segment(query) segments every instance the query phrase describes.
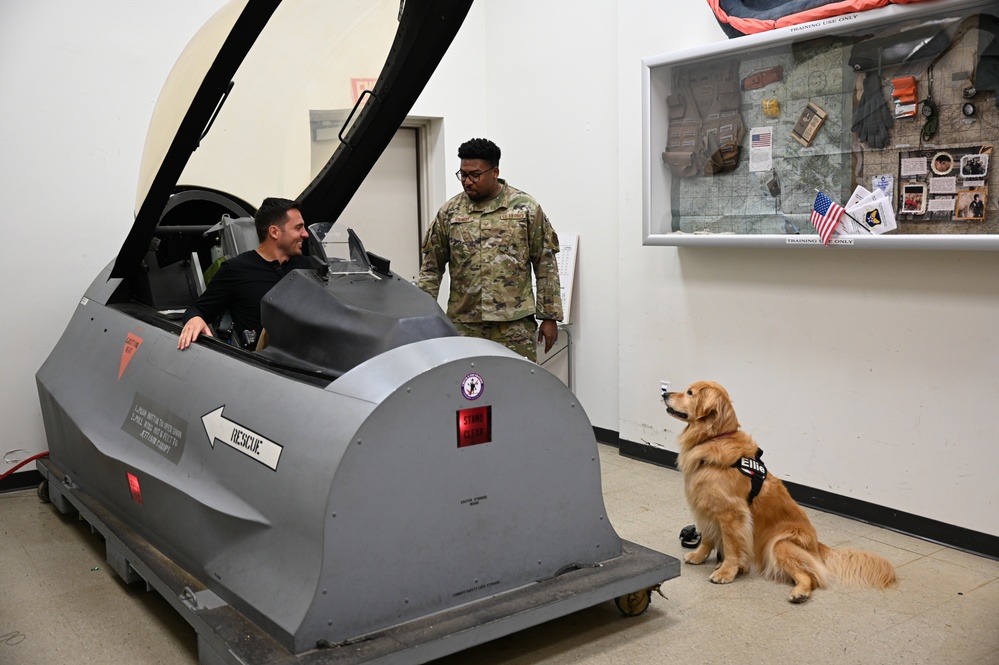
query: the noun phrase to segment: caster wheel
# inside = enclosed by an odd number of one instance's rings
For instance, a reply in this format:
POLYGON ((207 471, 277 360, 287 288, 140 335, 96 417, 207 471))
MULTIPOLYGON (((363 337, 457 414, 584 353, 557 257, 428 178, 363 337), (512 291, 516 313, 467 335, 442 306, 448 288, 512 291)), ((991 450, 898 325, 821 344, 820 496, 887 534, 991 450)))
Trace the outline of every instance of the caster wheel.
POLYGON ((44 503, 49 503, 49 493, 48 480, 42 480, 39 485, 37 489, 37 494, 39 499, 44 503))
POLYGON ((615 603, 620 612, 627 617, 635 617, 640 615, 647 611, 651 603, 651 589, 644 589, 616 598, 615 603))

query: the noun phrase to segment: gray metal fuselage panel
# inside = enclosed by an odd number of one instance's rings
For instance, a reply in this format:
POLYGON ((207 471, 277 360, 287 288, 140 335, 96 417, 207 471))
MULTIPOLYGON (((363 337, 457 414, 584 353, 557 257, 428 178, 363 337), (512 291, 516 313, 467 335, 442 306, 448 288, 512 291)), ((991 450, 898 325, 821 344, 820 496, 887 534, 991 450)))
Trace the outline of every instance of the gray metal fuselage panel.
POLYGON ((492 342, 456 337, 429 339, 393 349, 359 365, 325 387, 295 380, 240 357, 198 344, 180 353, 175 335, 92 300, 79 304, 63 337, 36 377, 52 459, 77 484, 222 598, 296 653, 313 648, 319 640, 336 643, 548 578, 567 566, 586 565, 620 556, 621 542, 607 520, 602 498, 596 444, 589 421, 574 396, 553 375, 492 342), (459 448, 459 411, 482 406, 492 410, 489 441, 459 448), (481 393, 473 400, 464 395, 461 384, 470 373, 481 376, 481 393))

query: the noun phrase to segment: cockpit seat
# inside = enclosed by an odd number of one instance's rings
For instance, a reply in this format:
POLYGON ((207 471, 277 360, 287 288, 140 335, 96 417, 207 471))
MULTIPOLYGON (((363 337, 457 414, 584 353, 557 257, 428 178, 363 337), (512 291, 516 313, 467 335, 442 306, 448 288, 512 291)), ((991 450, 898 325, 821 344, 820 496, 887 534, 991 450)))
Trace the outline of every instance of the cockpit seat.
POLYGON ((252 217, 242 217, 233 219, 228 215, 223 215, 220 221, 209 229, 204 235, 208 235, 219 231, 223 255, 228 259, 232 258, 241 253, 257 247, 259 242, 252 217))

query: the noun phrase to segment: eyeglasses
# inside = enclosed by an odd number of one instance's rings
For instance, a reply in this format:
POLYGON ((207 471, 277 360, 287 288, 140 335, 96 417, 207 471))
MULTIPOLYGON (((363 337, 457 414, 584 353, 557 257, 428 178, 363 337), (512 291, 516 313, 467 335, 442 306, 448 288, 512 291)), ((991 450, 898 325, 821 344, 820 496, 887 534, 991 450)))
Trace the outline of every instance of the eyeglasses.
POLYGON ((484 171, 474 172, 465 172, 458 170, 455 175, 459 182, 463 182, 466 178, 473 183, 476 183, 482 175, 492 170, 497 167, 492 167, 484 171))

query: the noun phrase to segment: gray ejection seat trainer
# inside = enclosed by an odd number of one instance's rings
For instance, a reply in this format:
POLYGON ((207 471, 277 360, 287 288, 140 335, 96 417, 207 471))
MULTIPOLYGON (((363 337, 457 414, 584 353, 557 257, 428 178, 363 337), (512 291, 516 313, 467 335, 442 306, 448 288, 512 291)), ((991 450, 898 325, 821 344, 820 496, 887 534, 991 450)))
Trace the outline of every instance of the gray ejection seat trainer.
POLYGON ((314 268, 289 273, 263 297, 260 317, 272 340, 269 348, 253 353, 206 336, 180 352, 178 310, 157 307, 141 265, 157 232, 167 240, 156 248, 158 263, 169 266, 197 252, 203 264, 215 242, 201 233, 220 219, 220 207, 234 212, 228 232, 240 228, 246 202, 287 191, 308 149, 309 132, 285 131, 294 118, 308 118, 310 108, 343 108, 359 67, 383 71, 332 156, 314 179, 298 181, 300 210, 309 224, 333 224, 397 130, 462 23, 471 0, 376 0, 242 0, 228 4, 201 30, 174 69, 155 110, 148 144, 134 223, 117 257, 86 289, 61 339, 35 377, 51 457, 39 463, 45 493, 59 510, 77 512, 105 537, 109 565, 128 582, 141 580, 163 596, 197 632, 201 664, 422 663, 611 599, 627 614, 641 614, 658 584, 680 574, 677 559, 620 539, 609 522, 602 496, 599 456, 592 426, 575 395, 550 373, 492 341, 460 337, 434 300, 370 255, 353 233, 346 258, 311 254, 314 268), (221 166, 251 148, 257 158, 240 178, 221 166), (225 100, 210 131, 203 132, 221 99, 225 100), (204 53, 214 43, 219 54, 207 64, 204 53), (368 52, 381 45, 378 63, 368 52))

